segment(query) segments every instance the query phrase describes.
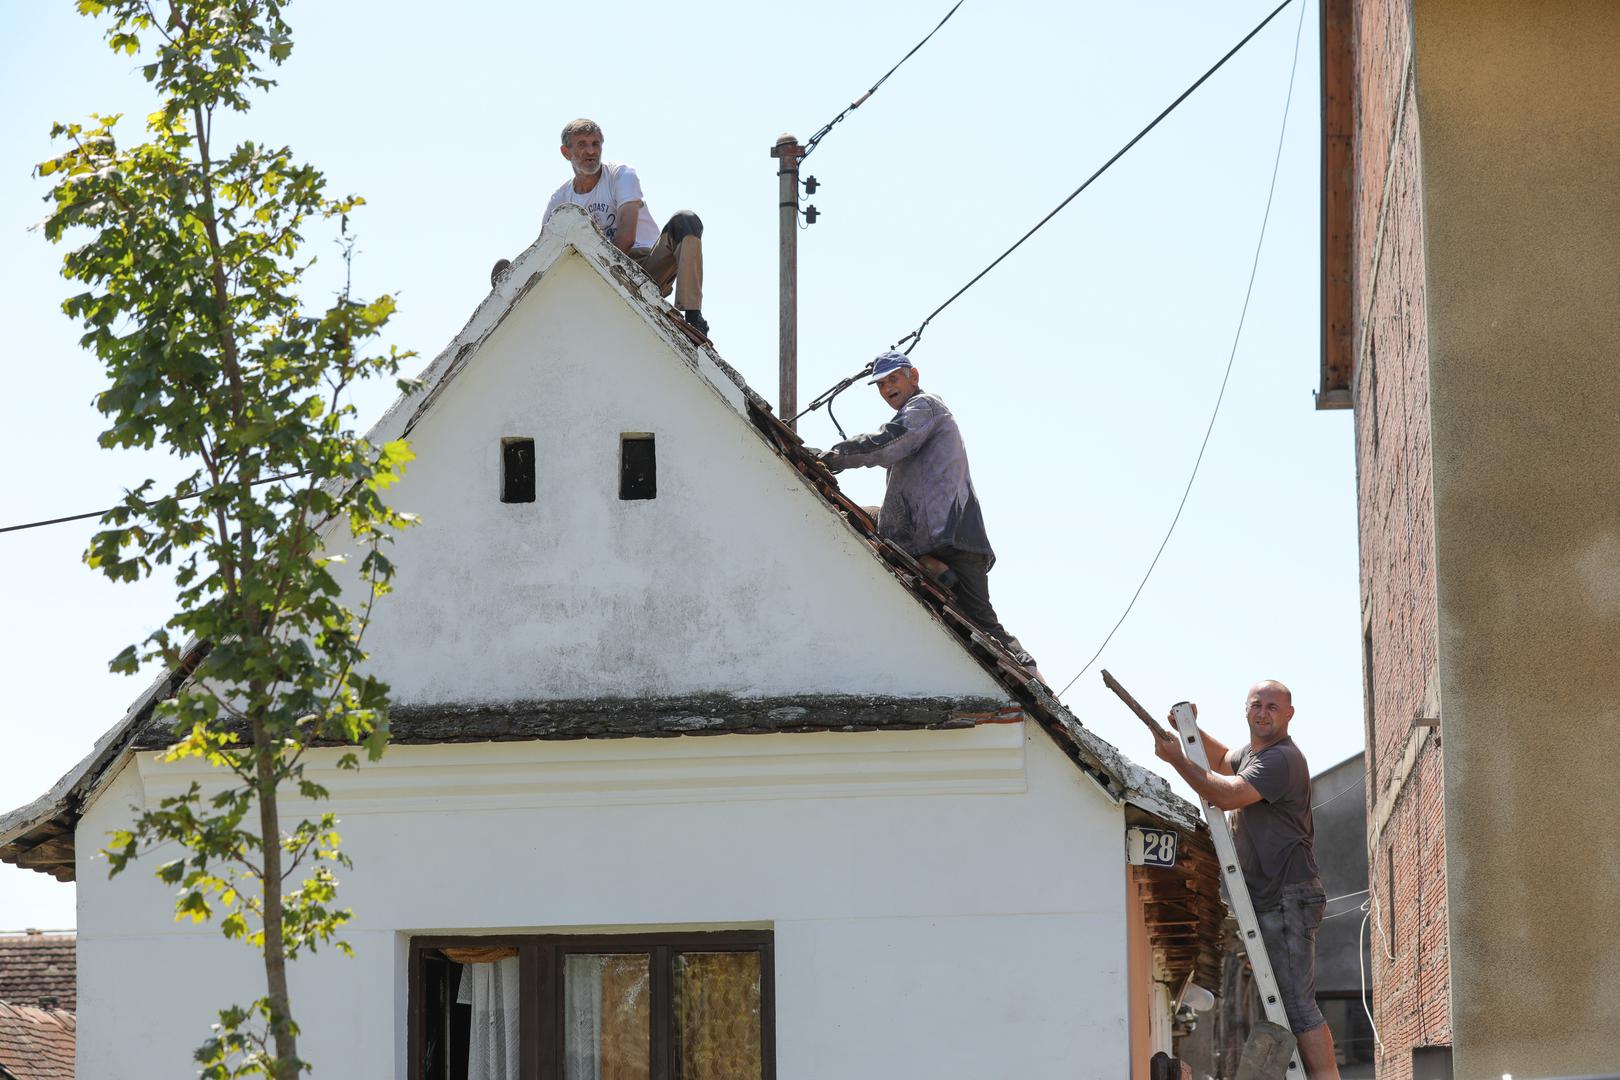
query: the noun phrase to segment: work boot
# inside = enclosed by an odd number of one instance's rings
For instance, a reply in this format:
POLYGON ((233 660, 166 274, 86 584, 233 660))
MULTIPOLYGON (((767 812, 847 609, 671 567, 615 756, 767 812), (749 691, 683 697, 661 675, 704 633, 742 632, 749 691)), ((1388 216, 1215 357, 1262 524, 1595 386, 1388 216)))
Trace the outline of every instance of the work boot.
POLYGON ((688 324, 707 337, 709 332, 709 325, 699 309, 690 309, 682 313, 688 324))

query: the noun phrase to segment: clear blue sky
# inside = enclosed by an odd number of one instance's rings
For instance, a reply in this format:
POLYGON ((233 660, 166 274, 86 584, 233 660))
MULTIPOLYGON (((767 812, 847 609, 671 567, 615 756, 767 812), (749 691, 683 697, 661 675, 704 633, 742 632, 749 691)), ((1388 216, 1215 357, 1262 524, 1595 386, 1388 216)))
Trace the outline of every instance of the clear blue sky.
MULTIPOLYGON (((486 291, 489 265, 532 241, 546 196, 568 175, 555 147, 562 122, 586 114, 604 125, 607 157, 636 164, 655 217, 689 206, 706 220, 707 314, 720 353, 769 398, 776 384, 776 175, 767 151, 781 131, 807 136, 867 87, 943 16, 949 2, 632 5, 608 19, 579 8, 486 0, 389 4, 290 3, 296 46, 276 92, 215 135, 287 144, 328 174, 333 190, 364 194, 355 289, 400 295, 393 340, 429 358, 445 345, 486 291), (629 26, 632 59, 611 60, 629 26)), ((999 562, 991 580, 997 610, 1061 687, 1094 651, 1133 593, 1175 509, 1215 397, 1242 302, 1276 145, 1299 10, 1292 6, 1112 171, 932 325, 913 359, 959 417, 999 562)), ((1110 4, 972 1, 811 157, 822 221, 801 234, 801 398, 807 399, 894 342, 1045 213, 1273 7, 1272 2, 1110 4)), ((1319 224, 1317 8, 1310 0, 1272 223, 1227 398, 1182 522, 1136 608, 1101 660, 1156 712, 1183 698, 1201 702, 1207 727, 1239 739, 1243 692, 1256 677, 1279 677, 1296 690, 1296 738, 1318 770, 1360 750, 1362 736, 1353 447, 1348 414, 1313 411, 1318 362, 1319 224)), ((28 228, 45 214, 31 166, 50 155, 50 122, 124 111, 126 140, 154 105, 134 61, 106 50, 98 26, 59 1, 5 4, 0 24, 0 322, 7 334, 0 413, 0 525, 104 507, 147 476, 173 476, 172 462, 97 448, 99 368, 58 306, 70 288, 58 275, 61 253, 28 228)), ((0 757, 0 811, 32 801, 91 749, 148 681, 108 675, 106 660, 164 620, 168 583, 113 587, 80 564, 93 521, 0 536, 0 666, 6 706, 0 757)), ((72 886, 0 866, 0 930, 74 925, 72 886)), ((1091 671, 1065 697, 1080 719, 1139 761, 1155 764, 1148 738, 1091 671)), ((870 430, 890 411, 863 385, 839 399, 846 429, 870 430)), ((316 235, 317 291, 337 287, 337 248, 316 235)), ((879 501, 880 473, 845 474, 856 498, 879 501)), ((837 437, 822 413, 802 425, 807 442, 825 446, 837 437)), ((389 403, 381 389, 360 400, 367 424, 389 403)))

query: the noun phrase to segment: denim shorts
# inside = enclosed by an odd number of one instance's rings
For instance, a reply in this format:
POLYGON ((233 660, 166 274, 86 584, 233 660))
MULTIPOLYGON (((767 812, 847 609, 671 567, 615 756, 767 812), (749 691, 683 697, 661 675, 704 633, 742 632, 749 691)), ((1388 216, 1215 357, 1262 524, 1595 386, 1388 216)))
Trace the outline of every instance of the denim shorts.
POLYGON ((1259 926, 1288 1017, 1291 1030, 1297 1035, 1312 1030, 1326 1022, 1316 1002, 1315 977, 1316 939, 1325 908, 1325 891, 1319 879, 1285 885, 1281 891, 1279 907, 1257 913, 1259 926))

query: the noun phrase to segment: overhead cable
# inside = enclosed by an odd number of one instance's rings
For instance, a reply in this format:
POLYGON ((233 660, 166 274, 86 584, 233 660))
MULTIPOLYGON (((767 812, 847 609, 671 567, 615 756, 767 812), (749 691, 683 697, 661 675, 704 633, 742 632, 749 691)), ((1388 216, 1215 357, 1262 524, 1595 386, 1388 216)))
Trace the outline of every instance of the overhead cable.
MULTIPOLYGON (((1279 173, 1297 67, 1305 6, 1302 2, 1282 120, 1267 198, 1243 302, 1228 359, 1210 417, 1189 476, 1170 524, 1148 567, 1126 607, 1095 652, 1081 669, 1058 693, 1059 698, 1096 662, 1130 613, 1157 565, 1180 519, 1195 481, 1222 405, 1241 338, 1254 287, 1279 173)), ((1267 21, 1279 11, 1280 7, 1267 17, 1267 21)), ((1284 0, 1284 6, 1293 0, 1284 0)))
POLYGON ((891 348, 900 349, 909 341, 914 349, 928 324, 1038 231, 1103 174, 1161 122, 1251 40, 1293 0, 1285 0, 1279 5, 1213 65, 1032 228, 1010 247, 953 294, 923 320, 913 332, 901 338, 891 348))
POLYGON ((796 423, 798 419, 824 405, 827 407, 828 414, 841 438, 847 438, 832 409, 834 399, 858 380, 872 374, 875 360, 866 364, 854 374, 847 377, 819 396, 791 419, 789 423, 796 423))
POLYGON ((914 55, 956 12, 965 0, 957 0, 956 4, 951 8, 937 26, 932 30, 898 62, 864 93, 807 140, 801 162, 808 157, 827 134, 851 112, 858 108, 873 95, 876 91, 897 69, 914 55))
MULTIPOLYGON (((113 507, 105 509, 14 525, 0 527, 0 533, 8 533, 103 516, 121 507, 113 507)), ((295 478, 305 474, 305 470, 299 470, 253 481, 248 486, 253 487, 295 478)), ((201 497, 228 485, 219 485, 202 491, 178 497, 183 501, 201 497)), ((154 502, 148 502, 144 505, 151 506, 154 502)))

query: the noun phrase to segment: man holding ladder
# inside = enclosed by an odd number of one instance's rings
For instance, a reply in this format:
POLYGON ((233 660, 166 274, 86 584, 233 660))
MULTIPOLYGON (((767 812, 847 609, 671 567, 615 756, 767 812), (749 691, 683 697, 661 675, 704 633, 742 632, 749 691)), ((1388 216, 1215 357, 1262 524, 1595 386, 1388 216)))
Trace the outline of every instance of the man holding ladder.
POLYGON ((1331 1033, 1315 999, 1315 944, 1326 901, 1314 856, 1310 774, 1307 762, 1287 732, 1294 713, 1290 689, 1276 680, 1264 680, 1250 689, 1247 699, 1248 744, 1232 751, 1199 728, 1212 768, 1206 770, 1188 757, 1172 717, 1170 731, 1155 730, 1155 754, 1174 768, 1201 797, 1219 810, 1236 813, 1235 837, 1238 860, 1249 889, 1260 930, 1305 1071, 1310 1080, 1336 1080, 1339 1076, 1331 1033))

